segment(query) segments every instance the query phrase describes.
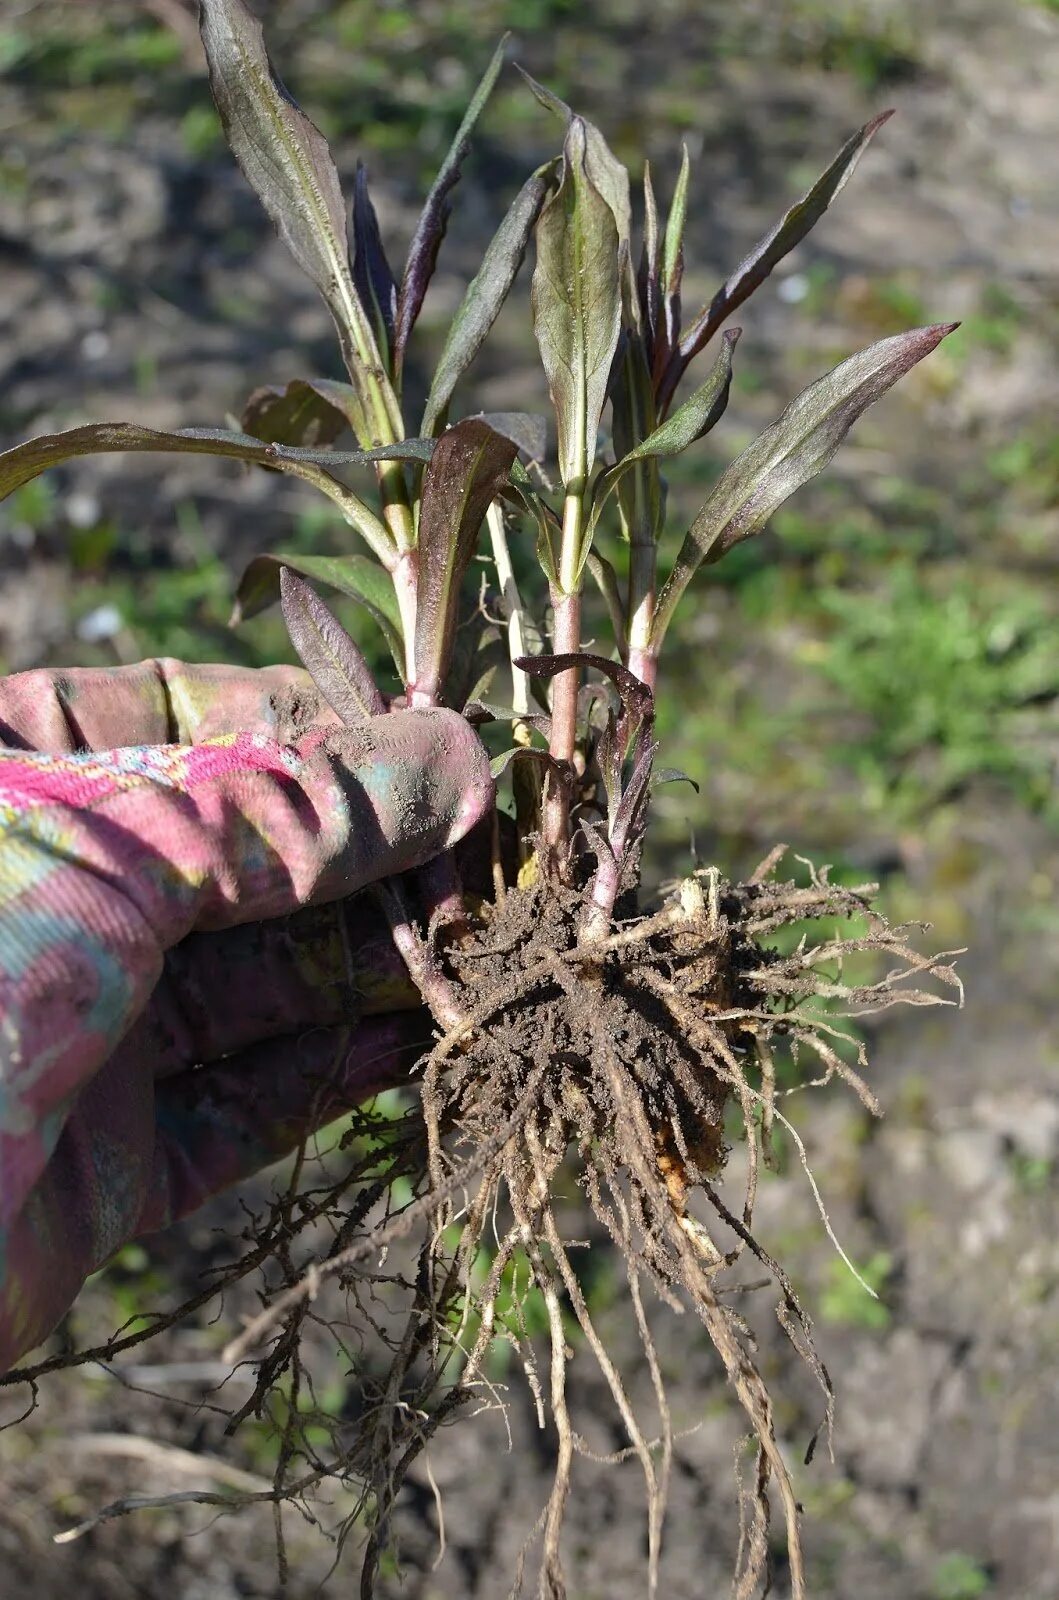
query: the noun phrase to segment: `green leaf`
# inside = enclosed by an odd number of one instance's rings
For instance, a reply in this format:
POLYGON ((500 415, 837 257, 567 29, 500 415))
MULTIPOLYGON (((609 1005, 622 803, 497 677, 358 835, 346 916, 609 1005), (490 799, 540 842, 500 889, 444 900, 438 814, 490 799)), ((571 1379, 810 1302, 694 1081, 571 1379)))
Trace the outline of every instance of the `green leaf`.
POLYGON ((404 657, 400 617, 393 584, 386 570, 368 557, 355 554, 338 557, 281 553, 257 555, 247 566, 239 583, 230 625, 234 626, 266 609, 280 599, 280 568, 287 568, 306 578, 323 583, 354 599, 367 610, 383 633, 399 672, 403 673, 404 657))
POLYGON ((592 183, 611 209, 617 229, 619 245, 628 253, 631 231, 631 205, 629 176, 626 168, 614 155, 601 132, 594 124, 576 115, 569 105, 519 67, 518 69, 539 102, 565 123, 568 137, 575 122, 580 124, 584 134, 584 166, 592 183))
POLYGON ((683 240, 686 218, 690 163, 686 144, 682 152, 682 161, 667 220, 663 250, 657 319, 653 327, 652 372, 656 389, 660 384, 674 351, 678 348, 681 328, 681 286, 683 275, 683 240))
POLYGON ((366 540, 385 565, 394 557, 394 544, 385 525, 359 497, 324 470, 324 466, 358 465, 381 459, 429 460, 434 442, 414 440, 366 451, 338 452, 288 447, 229 431, 209 429, 155 430, 128 423, 91 424, 56 434, 39 436, 0 455, 0 500, 51 467, 84 455, 118 452, 196 453, 227 457, 281 471, 306 481, 335 501, 348 521, 366 540))
POLYGON ((690 171, 689 155, 686 144, 682 148, 682 160, 667 220, 663 249, 662 272, 663 293, 670 296, 678 294, 683 270, 683 239, 687 209, 687 199, 690 171))
POLYGON ((726 331, 718 358, 709 376, 696 392, 667 420, 600 477, 595 485, 590 522, 590 537, 598 523, 607 499, 630 469, 640 462, 677 456, 716 425, 726 409, 731 385, 733 351, 742 331, 737 328, 726 331))
POLYGON ((283 614, 294 647, 325 699, 343 723, 349 725, 384 712, 385 704, 360 650, 329 609, 306 583, 287 567, 282 567, 279 576, 283 614))
POLYGON ((459 586, 475 546, 478 532, 489 504, 506 484, 517 446, 480 420, 471 419, 457 424, 440 438, 423 478, 419 531, 419 572, 417 590, 414 690, 428 697, 436 697, 442 682, 454 634, 459 586))
POLYGON ((780 262, 811 230, 843 188, 875 133, 894 113, 888 109, 871 120, 849 139, 829 166, 808 191, 753 248, 717 292, 689 329, 671 363, 662 398, 668 400, 687 365, 706 344, 724 321, 746 300, 780 262))
POLYGON ((498 45, 471 101, 425 201, 409 248, 397 305, 394 338, 394 365, 396 373, 400 373, 406 347, 432 277, 451 208, 448 195, 459 179, 461 166, 468 152, 472 133, 503 67, 509 34, 505 33, 498 45))
POLYGON ((618 234, 613 212, 588 174, 586 163, 586 129, 580 119, 573 118, 566 137, 563 179, 557 192, 544 208, 537 226, 537 260, 532 289, 534 327, 558 422, 560 471, 569 494, 583 492, 595 453, 597 433, 620 329, 621 305, 618 234))
POLYGON ((661 641, 677 603, 701 562, 717 560, 734 545, 758 531, 782 502, 829 463, 846 433, 864 410, 937 346, 957 323, 924 327, 880 341, 846 361, 808 387, 790 405, 776 423, 756 439, 723 473, 685 538, 672 573, 659 598, 652 637, 656 644, 661 641))
POLYGON ((338 177, 325 138, 296 105, 275 76, 265 48, 261 25, 241 0, 201 0, 200 26, 213 94, 231 151, 295 258, 320 291, 336 322, 345 361, 358 395, 356 435, 363 444, 379 439, 379 418, 374 399, 379 396, 392 432, 399 437, 403 430, 395 397, 386 377, 367 313, 356 291, 350 259, 345 207, 338 177))
POLYGON ((457 383, 482 346, 505 301, 520 268, 529 239, 554 178, 557 162, 550 162, 538 168, 525 183, 486 250, 481 267, 470 284, 450 328, 436 368, 420 431, 427 437, 438 431, 457 383))
POLYGON ((243 431, 264 442, 310 447, 328 445, 348 427, 354 427, 357 403, 356 391, 350 386, 326 380, 294 379, 284 389, 268 386, 253 391, 246 402, 241 419, 243 431))

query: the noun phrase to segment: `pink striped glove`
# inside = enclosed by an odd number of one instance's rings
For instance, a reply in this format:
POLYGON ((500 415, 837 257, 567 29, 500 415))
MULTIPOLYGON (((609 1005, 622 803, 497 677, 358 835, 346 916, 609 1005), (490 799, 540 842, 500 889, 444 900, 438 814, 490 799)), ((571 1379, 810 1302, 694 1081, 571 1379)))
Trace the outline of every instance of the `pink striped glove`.
POLYGON ((398 712, 341 730, 298 668, 188 667, 167 659, 112 671, 29 672, 0 682, 0 1372, 43 1339, 72 1302, 84 1280, 130 1238, 166 1226, 214 1193, 294 1149, 304 1135, 403 1076, 429 1031, 369 897, 347 898, 383 876, 418 866, 463 836, 485 813, 493 795, 487 757, 468 725, 452 711, 398 712))

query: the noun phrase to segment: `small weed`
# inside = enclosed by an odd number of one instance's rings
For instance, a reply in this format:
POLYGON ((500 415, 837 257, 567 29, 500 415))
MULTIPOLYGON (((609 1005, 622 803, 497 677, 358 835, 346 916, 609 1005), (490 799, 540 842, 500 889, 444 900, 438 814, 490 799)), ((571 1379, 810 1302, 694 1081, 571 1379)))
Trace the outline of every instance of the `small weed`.
POLYGON ((932 1575, 930 1594, 931 1600, 978 1600, 989 1593, 992 1586, 987 1570, 973 1557, 963 1552, 953 1552, 944 1556, 937 1564, 932 1575))
MULTIPOLYGON (((841 1261, 830 1261, 828 1265, 827 1280, 819 1301, 821 1318, 830 1324, 874 1330, 880 1330, 890 1326, 893 1313, 881 1298, 873 1298, 851 1274, 841 1261)), ((882 1294, 893 1271, 893 1258, 887 1251, 875 1252, 858 1270, 862 1278, 877 1295, 882 1294)))

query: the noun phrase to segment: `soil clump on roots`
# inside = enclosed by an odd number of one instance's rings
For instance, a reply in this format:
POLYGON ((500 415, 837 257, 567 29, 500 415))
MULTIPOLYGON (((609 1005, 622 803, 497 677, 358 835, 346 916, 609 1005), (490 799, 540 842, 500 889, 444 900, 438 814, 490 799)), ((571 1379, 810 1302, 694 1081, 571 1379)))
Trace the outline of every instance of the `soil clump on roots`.
POLYGON ((858 1065, 849 1063, 837 1016, 939 997, 906 986, 919 973, 958 983, 944 957, 923 958, 871 906, 872 885, 842 889, 814 870, 808 887, 774 879, 778 849, 745 884, 725 884, 714 869, 687 878, 654 913, 616 920, 608 937, 584 943, 584 893, 548 880, 503 894, 469 930, 432 949, 463 1014, 422 1062, 423 1183, 418 1201, 364 1242, 376 1254, 415 1221, 424 1226, 414 1302, 364 1440, 363 1464, 376 1514, 364 1565, 362 1595, 370 1595, 400 1483, 430 1436, 457 1404, 496 1399, 484 1365, 494 1339, 516 1346, 544 1427, 549 1410, 557 1442, 552 1493, 527 1541, 512 1593, 521 1592, 525 1556, 540 1538, 539 1593, 554 1600, 566 1594, 559 1544, 576 1455, 596 1455, 573 1429, 567 1404, 568 1319, 573 1318, 601 1370, 630 1443, 612 1459, 638 1458, 647 1490, 649 1593, 655 1594, 674 1434, 645 1309, 644 1284, 673 1309, 694 1311, 706 1328, 746 1414, 757 1453, 752 1482, 740 1487, 740 1539, 734 1593, 747 1598, 767 1585, 771 1484, 783 1506, 794 1597, 805 1594, 796 1499, 774 1433, 770 1395, 753 1359, 754 1340, 743 1317, 725 1301, 724 1272, 749 1250, 779 1288, 779 1321, 822 1387, 822 1425, 830 1434, 833 1390, 813 1343, 811 1324, 782 1269, 753 1237, 752 1224, 760 1163, 773 1161, 771 1129, 780 1120, 792 1136, 831 1234, 799 1137, 777 1105, 776 1046, 814 1058, 817 1084, 841 1076, 873 1111, 879 1109, 858 1065), (656 1417, 647 1431, 634 1414, 625 1383, 595 1326, 574 1262, 559 1194, 573 1183, 618 1252, 654 1391, 656 1417), (737 1216, 713 1187, 728 1154, 725 1132, 747 1144, 747 1185, 737 1216), (531 1285, 544 1301, 550 1345, 547 1376, 537 1371, 524 1308, 531 1285), (859 985, 843 981, 844 960, 868 952, 892 960, 884 976, 859 985), (786 955, 770 941, 797 923, 808 929, 786 955), (510 1269, 522 1261, 529 1281, 513 1294, 510 1269), (714 1241, 710 1218, 722 1224, 727 1249, 714 1241), (855 917, 859 926, 843 937, 832 928, 855 917))

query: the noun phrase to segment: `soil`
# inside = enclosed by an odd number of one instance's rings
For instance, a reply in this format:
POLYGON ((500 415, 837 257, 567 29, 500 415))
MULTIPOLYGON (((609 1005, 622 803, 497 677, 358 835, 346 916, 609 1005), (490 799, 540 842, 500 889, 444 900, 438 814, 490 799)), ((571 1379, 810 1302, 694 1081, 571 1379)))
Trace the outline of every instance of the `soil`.
MULTIPOLYGON (((1057 1600, 1059 1589, 1058 1398, 1053 1377, 1059 1338, 1057 1018, 1059 838, 1008 793, 981 779, 910 827, 863 823, 849 803, 817 812, 782 784, 747 799, 736 772, 710 781, 703 803, 726 869, 749 868, 780 833, 798 848, 894 869, 891 888, 908 914, 933 918, 937 945, 967 944, 962 1012, 891 1013, 869 1025, 873 1085, 886 1114, 877 1122, 838 1085, 793 1105, 838 1236, 857 1263, 881 1262, 882 1308, 848 1292, 797 1161, 762 1181, 755 1229, 817 1317, 817 1343, 839 1391, 835 1455, 798 1465, 819 1421, 819 1394, 774 1319, 768 1290, 747 1292, 761 1367, 777 1399, 776 1429, 805 1510, 810 1592, 822 1600, 1057 1600)), ((620 8, 612 21, 623 78, 609 77, 603 47, 586 50, 584 108, 609 127, 618 101, 633 124, 681 92, 703 132, 696 182, 710 203, 696 227, 686 299, 703 298, 789 196, 793 151, 813 151, 806 178, 884 98, 901 112, 789 276, 831 268, 839 292, 797 348, 783 297, 763 293, 746 320, 759 388, 732 406, 737 427, 772 415, 826 348, 864 343, 872 279, 896 271, 939 318, 974 309, 985 286, 1005 284, 1027 314, 1007 357, 971 361, 953 390, 893 401, 834 465, 844 479, 887 476, 951 485, 957 537, 985 542, 991 527, 962 496, 983 451, 1054 411, 1059 220, 1051 175, 1059 118, 1059 21, 1047 6, 1004 0, 957 0, 932 8, 882 4, 877 11, 912 26, 917 60, 897 81, 875 88, 778 44, 782 6, 763 12, 757 49, 714 58, 707 92, 686 77, 696 49, 682 7, 620 8)), ((9 162, 25 176, 0 191, 4 438, 121 414, 158 427, 217 422, 255 385, 333 368, 328 326, 223 156, 194 160, 180 146, 173 107, 149 110, 134 132, 102 129, 99 97, 18 81, 4 88, 9 162)), ((72 1545, 52 1537, 118 1496, 201 1486, 214 1458, 233 1459, 211 1406, 222 1336, 206 1325, 179 1329, 108 1371, 63 1375, 44 1386, 33 1420, 0 1436, 0 1595, 221 1599, 278 1595, 269 1507, 221 1517, 215 1508, 175 1507, 105 1524, 72 1545)), ((7 668, 106 659, 84 634, 67 547, 103 508, 155 569, 187 555, 190 532, 173 526, 174 505, 194 504, 202 547, 231 565, 288 537, 297 490, 203 462, 102 459, 67 471, 43 526, 8 519, 1 545, 0 645, 7 668)), ((400 1569, 384 1569, 379 1593, 419 1600, 505 1595, 524 1535, 546 1501, 553 1448, 519 1372, 504 1380, 508 1423, 493 1408, 450 1429, 413 1472, 400 1525, 400 1569), (446 1556, 438 1566, 437 1484, 444 1510, 446 1556)), ((672 1600, 726 1593, 736 1550, 732 1457, 743 1428, 704 1328, 660 1307, 651 1321, 678 1434, 662 1578, 672 1600)), ((111 1327, 148 1293, 169 1303, 192 1288, 270 1191, 266 1180, 150 1243, 150 1273, 130 1262, 90 1288, 62 1335, 81 1342, 111 1327)), ((574 1595, 642 1595, 646 1529, 639 1467, 581 1463, 566 1551, 574 1595)), ((600 1233, 587 1218, 599 1329, 629 1372, 632 1402, 649 1409, 652 1387, 600 1233)), ((627 1445, 589 1351, 578 1347, 570 1364, 573 1425, 603 1454, 627 1445)), ((534 356, 506 325, 474 395, 484 408, 541 393, 534 356)), ((315 1594, 335 1555, 315 1526, 289 1514, 290 1598, 315 1594)), ((509 176, 510 150, 467 174, 459 203, 483 234, 509 176)), ((431 305, 440 327, 473 258, 456 240, 431 305)), ((412 179, 377 190, 384 223, 409 232, 412 179)), ((152 647, 129 618, 106 650, 134 656, 152 647)), ((237 1457, 245 1472, 270 1473, 263 1428, 237 1457)), ((556 54, 536 38, 523 57, 544 78, 556 54)), ((1054 516, 1042 533, 1042 574, 1054 576, 1054 516)), ((696 10, 706 47, 727 6, 696 10)), ((744 1175, 735 1147, 722 1191, 733 1201, 744 1175)), ((790 1594, 778 1544, 775 1593, 790 1594)))

